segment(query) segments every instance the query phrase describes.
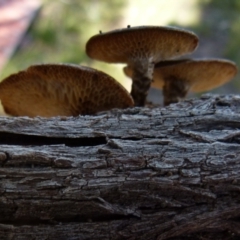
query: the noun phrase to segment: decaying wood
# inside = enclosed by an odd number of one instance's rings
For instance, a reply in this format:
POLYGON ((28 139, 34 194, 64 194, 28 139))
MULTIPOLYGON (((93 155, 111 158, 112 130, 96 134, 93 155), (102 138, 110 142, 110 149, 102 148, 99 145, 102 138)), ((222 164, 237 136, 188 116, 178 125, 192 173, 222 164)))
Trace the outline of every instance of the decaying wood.
POLYGON ((239 239, 240 233, 240 96, 204 96, 199 99, 189 100, 163 108, 137 108, 122 110, 115 110, 95 116, 84 116, 72 118, 53 118, 49 119, 37 118, 0 118, 0 239, 202 239, 239 239))

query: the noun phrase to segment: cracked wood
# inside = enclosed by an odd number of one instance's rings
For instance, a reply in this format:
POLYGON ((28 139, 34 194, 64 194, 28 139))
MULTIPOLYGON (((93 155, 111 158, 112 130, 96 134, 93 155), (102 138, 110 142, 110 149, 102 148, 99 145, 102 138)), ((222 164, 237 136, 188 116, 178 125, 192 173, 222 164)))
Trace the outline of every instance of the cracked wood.
POLYGON ((225 239, 238 239, 240 234, 240 96, 210 96, 206 95, 199 99, 189 100, 163 108, 135 108, 123 110, 115 110, 93 116, 83 116, 71 118, 7 118, 3 116, 0 120, 0 239, 154 239, 225 239))

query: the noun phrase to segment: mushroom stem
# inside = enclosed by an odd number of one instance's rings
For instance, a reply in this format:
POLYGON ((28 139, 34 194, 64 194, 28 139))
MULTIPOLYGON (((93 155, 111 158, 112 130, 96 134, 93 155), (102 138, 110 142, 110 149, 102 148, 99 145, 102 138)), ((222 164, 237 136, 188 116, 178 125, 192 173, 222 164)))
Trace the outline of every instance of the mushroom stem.
POLYGON ((154 63, 150 62, 140 61, 142 62, 135 63, 131 65, 130 65, 133 71, 132 80, 132 85, 131 96, 132 96, 134 100, 135 106, 144 106, 147 96, 149 90, 151 85, 152 80, 153 82, 153 77, 154 63))
POLYGON ((176 78, 172 76, 164 80, 163 92, 164 102, 164 106, 166 106, 172 103, 176 103, 184 99, 186 96, 190 88, 190 87, 185 81, 176 78))

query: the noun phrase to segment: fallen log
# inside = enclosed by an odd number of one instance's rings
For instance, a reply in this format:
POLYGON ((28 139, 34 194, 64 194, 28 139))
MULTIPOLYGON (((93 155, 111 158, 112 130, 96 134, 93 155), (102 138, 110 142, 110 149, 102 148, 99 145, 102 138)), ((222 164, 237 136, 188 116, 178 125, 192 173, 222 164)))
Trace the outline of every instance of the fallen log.
POLYGON ((16 118, 0 117, 0 239, 239 239, 240 233, 240 97, 236 95, 220 96, 205 95, 198 99, 192 99, 165 107, 147 108, 135 108, 123 110, 114 110, 93 116, 42 118, 34 118, 20 117, 16 118))

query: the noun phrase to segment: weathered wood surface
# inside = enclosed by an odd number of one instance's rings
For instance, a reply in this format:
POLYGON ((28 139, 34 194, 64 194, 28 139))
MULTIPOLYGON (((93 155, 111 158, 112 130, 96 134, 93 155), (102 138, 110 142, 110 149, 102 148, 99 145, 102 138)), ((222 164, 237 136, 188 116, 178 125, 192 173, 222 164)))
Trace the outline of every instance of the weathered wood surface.
POLYGON ((190 100, 164 108, 137 108, 122 110, 115 110, 95 116, 84 116, 73 118, 32 119, 0 117, 0 239, 171 239, 239 239, 240 235, 240 97, 235 95, 219 97, 204 96, 197 100, 190 100))

